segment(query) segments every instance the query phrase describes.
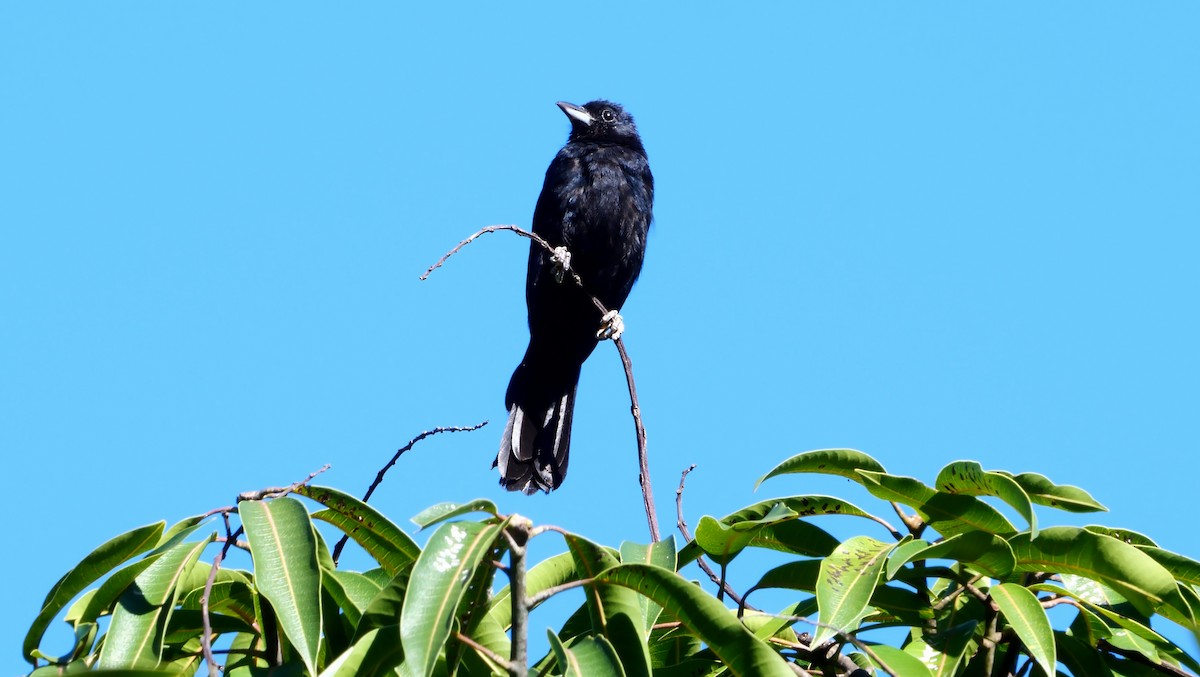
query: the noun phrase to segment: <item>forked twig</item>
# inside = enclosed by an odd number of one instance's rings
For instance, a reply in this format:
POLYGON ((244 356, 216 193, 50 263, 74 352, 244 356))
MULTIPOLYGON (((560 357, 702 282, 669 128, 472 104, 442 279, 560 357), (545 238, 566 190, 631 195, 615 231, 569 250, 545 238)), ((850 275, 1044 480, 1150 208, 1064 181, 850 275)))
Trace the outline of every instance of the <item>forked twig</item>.
MULTIPOLYGON (((631 362, 621 337, 614 340, 625 371, 631 403, 631 413, 634 420, 637 439, 639 466, 639 481, 651 537, 654 542, 661 540, 648 464, 648 456, 646 450, 646 436, 638 402, 631 362)), ((475 240, 485 234, 502 230, 513 232, 534 242, 553 255, 556 249, 541 236, 513 225, 492 225, 481 229, 462 241, 431 266, 419 278, 424 281, 436 269, 442 266, 450 257, 475 240)), ((603 318, 609 311, 599 299, 588 292, 583 280, 574 269, 568 268, 566 272, 591 300, 603 318)))

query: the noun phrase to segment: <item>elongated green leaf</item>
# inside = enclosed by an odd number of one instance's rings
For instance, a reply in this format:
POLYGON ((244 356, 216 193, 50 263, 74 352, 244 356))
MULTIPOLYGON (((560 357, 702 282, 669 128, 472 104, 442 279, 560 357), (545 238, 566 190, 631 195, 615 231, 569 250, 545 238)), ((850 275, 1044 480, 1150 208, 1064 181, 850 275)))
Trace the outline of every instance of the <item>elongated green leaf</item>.
POLYGON ((384 627, 394 624, 400 617, 403 603, 412 570, 411 564, 385 584, 364 610, 355 630, 355 639, 361 638, 370 630, 384 627))
POLYGON ((323 583, 352 626, 357 626, 362 614, 383 587, 369 577, 357 572, 323 569, 323 583))
POLYGON ((1012 506, 1030 526, 1031 533, 1036 539, 1037 531, 1036 515, 1033 511, 1031 499, 1017 482, 1009 474, 985 471, 979 463, 972 461, 958 461, 947 465, 939 473, 935 482, 936 489, 949 493, 976 496, 995 496, 1012 506))
POLYGON ((756 532, 749 546, 765 548, 805 556, 823 557, 832 552, 840 542, 827 532, 803 519, 795 519, 765 526, 756 532))
MULTIPOLYGON (((648 612, 643 607, 636 593, 620 587, 597 585, 593 584, 586 587, 588 614, 592 621, 591 628, 598 631, 607 637, 616 651, 626 672, 632 677, 643 677, 650 674, 650 659, 645 640, 650 630, 642 625, 648 612)), ((602 572, 619 564, 614 554, 607 549, 575 534, 569 534, 565 538, 575 561, 576 570, 582 578, 594 578, 602 572)), ((573 639, 573 635, 568 635, 568 640, 573 639)), ((569 622, 564 631, 570 627, 569 622)))
POLYGON ((122 593, 114 610, 100 656, 100 665, 105 668, 126 669, 154 667, 160 663, 164 628, 175 604, 178 583, 195 563, 204 549, 215 536, 198 543, 180 542, 167 549, 148 567, 136 576, 132 584, 122 593))
POLYGON ((1157 543, 1145 535, 1131 530, 1098 525, 1088 525, 1083 528, 1090 532, 1110 537, 1131 545, 1140 546, 1157 547, 1157 543))
POLYGON ((360 675, 381 675, 390 674, 401 662, 403 655, 399 640, 400 632, 398 624, 379 628, 372 629, 356 640, 353 646, 336 658, 320 673, 320 677, 356 677, 360 675))
POLYGON ((625 672, 611 643, 603 635, 583 637, 576 640, 568 648, 553 631, 548 630, 547 634, 552 648, 565 677, 625 677, 625 672))
POLYGON ((795 603, 782 610, 777 614, 767 614, 759 612, 757 619, 753 618, 750 611, 743 615, 742 621, 757 637, 764 640, 771 637, 777 637, 791 641, 795 641, 795 633, 789 636, 788 629, 802 619, 817 613, 817 599, 813 597, 795 603))
POLYGON ((1044 476, 1034 473, 1024 473, 1012 475, 1003 471, 995 471, 1002 474, 1010 475, 1026 493, 1034 503, 1045 505, 1071 512, 1104 512, 1108 509, 1093 499, 1088 492, 1078 487, 1067 485, 1057 485, 1044 476))
POLYGON ((799 473, 818 473, 838 475, 858 482, 862 481, 855 471, 864 470, 882 473, 886 472, 882 465, 865 453, 850 449, 821 449, 798 454, 782 462, 757 481, 755 485, 755 490, 766 480, 780 475, 799 473))
POLYGON ((708 556, 718 563, 726 564, 739 554, 755 537, 764 527, 796 518, 798 514, 781 503, 774 506, 763 518, 725 523, 708 516, 701 517, 695 531, 695 541, 708 556))
POLYGON ((902 650, 886 645, 878 645, 871 648, 882 663, 876 667, 885 667, 889 673, 898 677, 933 677, 933 673, 920 659, 902 650))
POLYGON ((821 562, 816 592, 822 625, 816 633, 811 645, 819 645, 839 632, 846 633, 857 629, 863 613, 868 606, 879 582, 889 553, 896 547, 898 543, 884 543, 865 536, 857 536, 845 541, 829 556, 821 562))
POLYGON ((453 617, 475 570, 492 547, 493 542, 507 526, 507 521, 502 524, 486 524, 475 522, 450 522, 439 526, 416 561, 403 603, 401 618, 401 639, 405 655, 404 672, 411 677, 432 675, 441 649, 450 635, 453 617))
POLYGON ((993 507, 974 497, 937 491, 912 478, 863 471, 859 471, 869 492, 879 498, 904 504, 913 507, 927 523, 945 537, 976 530, 1007 537, 1018 531, 993 507))
MULTIPOLYGON (((721 518, 720 523, 727 525, 764 519, 777 506, 782 504, 785 508, 794 511, 800 518, 819 515, 847 515, 870 518, 869 514, 852 504, 839 498, 820 495, 804 495, 771 499, 754 504, 721 518)), ((694 539, 680 550, 678 556, 678 568, 690 563, 704 552, 694 539)), ((769 526, 761 534, 765 537, 769 537, 772 529, 786 529, 790 521, 782 521, 769 526)), ((822 539, 814 544, 814 549, 823 548, 829 544, 827 539, 822 539)), ((838 540, 832 539, 835 547, 838 540)))
POLYGON ((166 525, 164 521, 132 530, 111 539, 92 551, 53 586, 43 602, 42 609, 29 628, 23 643, 23 654, 27 661, 34 663, 33 654, 50 623, 54 618, 72 599, 89 585, 132 557, 148 550, 157 543, 166 525))
POLYGON ((1053 674, 1057 660, 1053 630, 1044 610, 1033 593, 1021 585, 1010 583, 1004 583, 990 588, 990 595, 1029 653, 1048 675, 1053 674))
POLYGON ((1044 529, 1036 540, 1031 540, 1028 534, 1019 534, 1010 540, 1017 563, 1015 572, 1048 571, 1077 575, 1104 583, 1121 593, 1142 613, 1149 616, 1164 602, 1181 603, 1174 579, 1168 571, 1139 549, 1116 539, 1093 533, 1082 528, 1060 526, 1044 529))
POLYGON ((673 534, 665 539, 647 545, 630 542, 623 542, 619 548, 622 563, 630 563, 637 562, 655 565, 672 571, 676 571, 676 545, 673 534))
MULTIPOLYGON (((637 562, 658 566, 672 572, 676 571, 676 548, 673 536, 669 536, 665 539, 647 545, 628 542, 622 542, 620 549, 622 563, 630 563, 637 562)), ((651 629, 657 621, 661 613, 661 608, 644 596, 637 596, 642 615, 640 627, 644 629, 651 629)))
MULTIPOLYGON (((498 568, 487 563, 503 561, 510 552, 510 542, 502 537, 494 540, 489 551, 483 555, 484 564, 477 567, 469 580, 456 612, 459 630, 467 636, 474 635, 479 626, 487 621, 487 615, 492 597, 498 568)), ((444 661, 446 671, 450 674, 477 672, 482 666, 478 665, 481 653, 461 641, 448 643, 444 661), (459 665, 465 661, 467 665, 459 665)), ((443 661, 439 658, 439 672, 443 661)), ((528 582, 528 569, 525 577, 528 582)))
POLYGON ((317 557, 317 543, 307 509, 298 500, 287 497, 266 501, 241 501, 238 507, 249 543, 255 567, 255 582, 261 594, 272 606, 285 636, 296 650, 310 673, 315 674, 322 632, 321 572, 317 557))
POLYGON ((1005 578, 1013 571, 1016 562, 1011 548, 1004 539, 984 531, 971 531, 947 538, 935 544, 929 544, 924 541, 912 541, 897 549, 889 559, 888 570, 888 578, 894 578, 902 566, 914 560, 947 559, 971 564, 975 570, 995 578, 1005 578))
POLYGON ((329 487, 303 485, 295 492, 320 503, 328 509, 313 514, 312 518, 330 523, 347 534, 368 552, 391 576, 395 576, 416 560, 420 552, 419 546, 402 530, 372 507, 353 496, 329 487))
POLYGON ((1200 585, 1200 562, 1182 555, 1161 548, 1150 546, 1137 546, 1139 550, 1145 553, 1161 565, 1178 580, 1189 585, 1200 585))
POLYGON ((729 668, 733 674, 760 677, 794 677, 792 672, 776 652, 748 631, 724 605, 679 575, 654 566, 642 564, 626 564, 605 571, 598 576, 597 582, 614 584, 632 589, 672 612, 684 626, 701 639, 729 668))
POLYGON ((86 603, 78 612, 76 617, 79 622, 93 622, 105 613, 110 613, 119 598, 139 574, 161 557, 161 552, 146 557, 117 571, 89 596, 86 603))
POLYGON ((484 512, 498 517, 498 509, 492 501, 485 499, 476 499, 464 504, 448 502, 440 503, 425 509, 409 520, 422 529, 427 528, 437 523, 475 512, 484 512))
POLYGON ((721 518, 723 524, 732 524, 740 522, 750 522, 763 519, 780 505, 795 512, 800 518, 821 515, 847 515, 863 517, 870 517, 870 515, 853 504, 835 497, 820 495, 798 495, 770 499, 758 502, 721 518))

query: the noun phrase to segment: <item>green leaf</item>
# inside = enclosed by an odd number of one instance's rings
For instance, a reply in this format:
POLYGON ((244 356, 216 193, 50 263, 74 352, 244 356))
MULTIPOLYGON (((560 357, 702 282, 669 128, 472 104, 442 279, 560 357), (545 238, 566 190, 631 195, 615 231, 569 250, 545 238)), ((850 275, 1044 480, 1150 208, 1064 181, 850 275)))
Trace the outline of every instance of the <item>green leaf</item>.
MULTIPOLYGON (((673 535, 662 540, 647 545, 630 542, 623 542, 620 547, 621 563, 627 563, 638 562, 658 566, 672 572, 676 571, 676 548, 673 535)), ((661 608, 643 596, 637 597, 642 613, 641 628, 648 629, 653 627, 661 613, 661 608)))
POLYGON ((947 559, 971 564, 978 571, 994 578, 1004 578, 1011 574, 1016 564, 1012 549, 1004 539, 984 531, 971 531, 944 539, 934 545, 923 541, 912 541, 897 549, 889 559, 887 575, 889 579, 894 578, 902 566, 914 560, 947 559))
POLYGON ((1140 550, 1148 555, 1169 572, 1178 580, 1189 585, 1200 585, 1200 562, 1164 549, 1152 546, 1136 546, 1140 550))
POLYGON ((195 563, 207 545, 212 542, 214 535, 199 543, 180 542, 163 551, 153 563, 136 576, 133 582, 120 596, 101 649, 100 664, 106 668, 128 669, 154 667, 161 659, 162 635, 178 594, 177 585, 195 563))
POLYGON ((625 677, 625 673, 611 643, 603 636, 582 637, 573 642, 570 647, 565 646, 560 638, 552 631, 548 629, 547 634, 552 648, 565 677, 625 677))
POLYGON ((1012 506, 1030 526, 1030 531, 1035 539, 1037 534, 1037 525, 1030 498, 1017 482, 1008 474, 985 471, 979 463, 972 461, 959 461, 948 464, 940 471, 935 482, 935 488, 948 493, 975 496, 995 496, 1012 506))
POLYGON ((857 536, 845 541, 829 556, 821 562, 816 588, 820 618, 823 625, 819 627, 811 644, 817 646, 839 633, 847 633, 857 629, 864 611, 868 606, 879 582, 889 553, 899 544, 881 542, 865 536, 857 536))
POLYGON ((385 627, 394 624, 400 617, 405 595, 409 583, 412 567, 411 563, 385 584, 380 591, 371 601, 363 611, 355 630, 355 639, 363 637, 369 630, 385 627))
POLYGON ((636 591, 673 613, 684 626, 703 641, 729 668, 734 675, 753 675, 757 677, 794 677, 792 671, 776 652, 748 631, 724 605, 679 575, 654 566, 642 564, 625 564, 605 571, 598 576, 597 582, 619 585, 636 591))
POLYGON ((317 544, 309 514, 302 503, 289 497, 266 501, 241 501, 238 506, 249 543, 255 567, 255 582, 261 594, 272 606, 285 636, 296 650, 310 673, 316 674, 322 631, 321 572, 317 557, 317 544))
POLYGON ((1068 485, 1056 485, 1044 476, 1034 473, 1024 473, 1012 475, 1003 471, 995 471, 1002 474, 1010 475, 1025 492, 1034 503, 1053 507, 1070 512, 1104 512, 1108 510, 1083 489, 1068 485))
POLYGON ((630 563, 637 562, 654 565, 672 571, 676 571, 676 545, 673 534, 665 539, 646 545, 626 541, 620 545, 621 563, 630 563))
MULTIPOLYGON (((886 666, 890 674, 900 677, 933 677, 933 673, 920 659, 902 650, 886 645, 876 645, 871 647, 873 652, 886 666)), ((882 668, 883 664, 876 666, 882 668)))
POLYGON ((425 509, 409 520, 422 529, 426 528, 440 522, 464 515, 479 512, 485 512, 495 517, 499 516, 497 507, 492 501, 485 499, 476 499, 464 504, 460 504, 449 502, 440 503, 425 509))
POLYGON ((392 576, 397 575, 420 556, 420 548, 406 533, 372 507, 353 496, 329 487, 303 485, 295 492, 325 506, 328 509, 313 513, 312 518, 330 523, 347 534, 361 546, 392 576))
POLYGON ((359 675, 381 675, 391 673, 401 662, 403 655, 399 641, 400 633, 398 624, 373 629, 357 639, 352 647, 337 657, 320 673, 320 677, 355 677, 359 675))
POLYGON ((29 628, 23 643, 23 655, 31 664, 35 664, 33 655, 51 621, 78 593, 116 567, 133 557, 152 548, 158 541, 166 525, 165 521, 143 526, 110 539, 87 555, 83 560, 58 580, 44 599, 42 609, 29 628))
POLYGON ((1028 534, 1019 534, 1010 540, 1017 563, 1015 572, 1038 572, 1045 571, 1077 575, 1104 583, 1124 596, 1142 613, 1149 617, 1164 602, 1182 602, 1171 574, 1147 554, 1124 542, 1079 528, 1061 526, 1044 529, 1036 540, 1031 540, 1028 534))
POLYGON ((868 455, 860 451, 849 449, 821 449, 798 454, 782 462, 757 481, 755 485, 755 490, 766 480, 780 475, 799 473, 818 473, 838 475, 858 482, 862 481, 855 471, 864 470, 882 473, 886 472, 881 464, 868 455))
POLYGON ((990 589, 990 595, 1029 653, 1048 675, 1053 675, 1057 661, 1053 630, 1044 610, 1035 595, 1023 586, 1013 583, 1003 583, 990 589))
MULTIPOLYGON (((853 504, 838 498, 820 495, 804 495, 798 496, 776 498, 753 504, 721 518, 720 522, 726 525, 761 520, 780 504, 796 513, 801 517, 820 515, 848 515, 873 519, 870 515, 853 504)), ((680 550, 678 556, 678 567, 682 567, 692 562, 704 552, 694 539, 680 550)), ((770 539, 774 529, 787 529, 791 521, 783 521, 768 526, 757 535, 770 539)), ((829 540, 818 536, 819 540, 813 546, 813 550, 819 550, 829 545, 829 540)), ((836 548, 837 540, 829 537, 836 548)))
POLYGON ((1126 529, 1110 527, 1098 525, 1088 525, 1083 528, 1090 532, 1111 537, 1128 544, 1136 546, 1142 546, 1157 547, 1157 543, 1148 537, 1138 532, 1126 529))
POLYGON ((401 616, 401 639, 405 655, 404 672, 411 677, 432 675, 440 653, 451 632, 454 615, 475 570, 492 547, 493 542, 507 526, 506 520, 503 524, 487 524, 475 522, 459 522, 443 523, 433 534, 415 563, 404 599, 401 616))
POLYGON ((352 626, 357 626, 364 611, 384 587, 362 573, 327 569, 323 568, 322 581, 352 626))
POLYGON ((831 553, 838 545, 840 541, 824 530, 803 519, 795 519, 765 526, 756 532, 749 546, 770 549, 804 556, 823 557, 831 553))
POLYGON ((762 527, 797 518, 796 512, 780 503, 774 506, 767 514, 758 519, 738 521, 730 523, 724 523, 709 516, 702 517, 697 525, 695 532, 695 541, 706 554, 719 564, 726 564, 739 554, 755 537, 762 527))
POLYGON ((817 612, 817 600, 813 597, 794 603, 776 614, 767 614, 759 612, 759 619, 753 620, 749 612, 743 615, 742 621, 757 637, 764 640, 771 637, 778 637, 794 641, 795 634, 788 635, 787 629, 799 622, 799 618, 805 618, 817 612))
POLYGON ((1006 537, 1018 532, 995 508, 974 497, 937 491, 912 478, 863 471, 859 471, 869 492, 881 499, 905 504, 914 508, 926 522, 939 533, 946 537, 975 530, 980 530, 1006 537))
MULTIPOLYGON (((631 676, 641 677, 650 674, 650 658, 645 639, 649 632, 642 624, 647 612, 636 594, 624 588, 592 584, 585 587, 588 613, 591 620, 591 628, 607 637, 616 651, 625 669, 631 676)), ((604 571, 619 565, 618 560, 609 550, 575 534, 567 534, 565 539, 574 558, 577 571, 582 578, 595 578, 604 571)))

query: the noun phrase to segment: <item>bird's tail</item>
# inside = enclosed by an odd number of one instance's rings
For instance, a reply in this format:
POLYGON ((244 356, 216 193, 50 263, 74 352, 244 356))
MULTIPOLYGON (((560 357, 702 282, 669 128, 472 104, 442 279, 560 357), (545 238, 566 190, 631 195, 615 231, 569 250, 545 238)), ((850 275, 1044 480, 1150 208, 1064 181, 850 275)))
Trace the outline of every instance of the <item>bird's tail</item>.
POLYGON ((579 371, 569 374, 536 368, 525 360, 514 373, 506 397, 509 413, 496 461, 501 476, 500 483, 508 490, 533 494, 540 490, 548 493, 559 487, 567 472, 572 421, 579 371))

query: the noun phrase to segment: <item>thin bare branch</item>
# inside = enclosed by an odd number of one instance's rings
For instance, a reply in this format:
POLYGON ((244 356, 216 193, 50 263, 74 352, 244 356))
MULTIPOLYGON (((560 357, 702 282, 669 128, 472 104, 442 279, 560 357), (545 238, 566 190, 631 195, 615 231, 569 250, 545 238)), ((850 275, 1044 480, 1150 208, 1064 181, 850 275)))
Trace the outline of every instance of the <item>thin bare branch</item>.
POLYGON ((593 583, 593 579, 588 578, 572 581, 545 589, 539 593, 532 596, 527 600, 527 607, 531 610, 539 605, 554 595, 567 590, 587 585, 593 583))
MULTIPOLYGON (((709 577, 712 582, 718 586, 719 591, 730 596, 732 600, 738 604, 740 610, 746 608, 756 609, 746 606, 742 597, 730 586, 724 580, 722 576, 718 575, 701 555, 697 557, 696 563, 709 577)), ((677 526, 684 539, 689 542, 694 540, 683 517, 682 498, 687 475, 697 467, 693 464, 682 472, 680 482, 676 492, 677 526)))
MULTIPOLYGON (((403 454, 412 449, 415 444, 430 436, 447 432, 468 432, 480 429, 488 424, 486 420, 472 426, 441 426, 424 431, 413 438, 395 452, 391 458, 377 473, 376 477, 362 498, 364 503, 368 502, 376 489, 382 482, 387 471, 392 468, 403 454)), ((342 552, 349 539, 349 534, 344 534, 339 540, 332 552, 331 556, 335 564, 339 561, 342 552)))

